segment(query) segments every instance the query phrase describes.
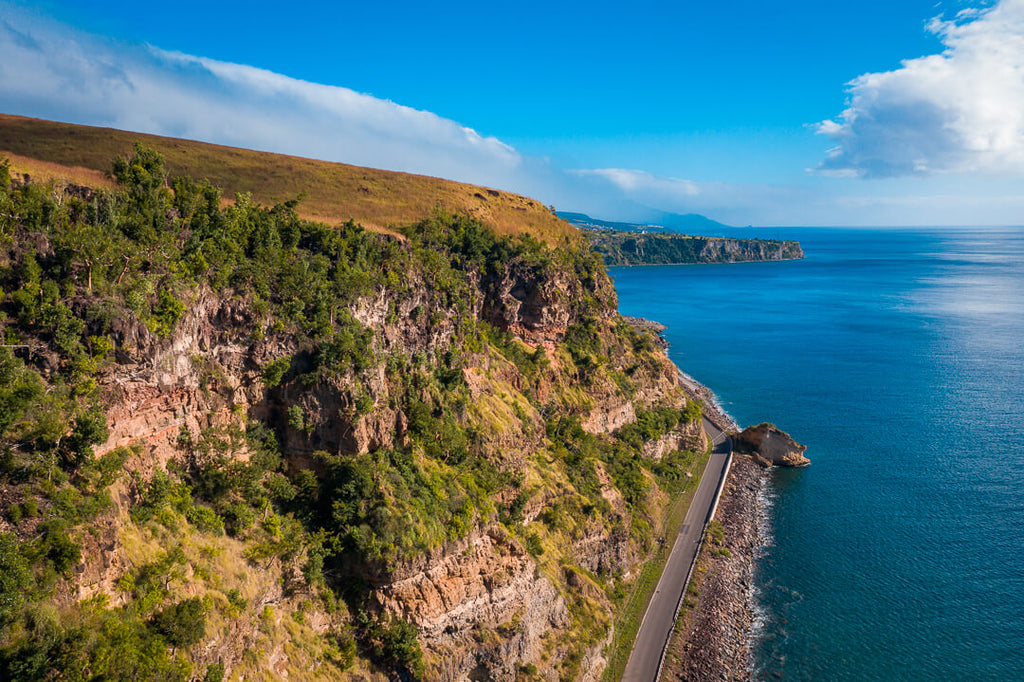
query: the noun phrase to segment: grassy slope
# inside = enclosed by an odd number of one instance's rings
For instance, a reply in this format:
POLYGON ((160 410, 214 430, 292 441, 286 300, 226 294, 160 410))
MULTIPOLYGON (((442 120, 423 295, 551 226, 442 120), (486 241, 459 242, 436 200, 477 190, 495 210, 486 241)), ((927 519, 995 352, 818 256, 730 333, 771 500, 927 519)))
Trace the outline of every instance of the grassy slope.
POLYGON ((40 179, 62 179, 90 186, 106 186, 111 182, 105 176, 114 157, 127 154, 136 140, 163 153, 171 174, 206 178, 223 189, 228 197, 239 191, 251 191, 255 200, 268 204, 306 194, 299 211, 304 217, 337 224, 353 219, 367 227, 380 229, 415 222, 429 215, 437 203, 450 211, 469 214, 502 234, 529 233, 552 244, 579 240, 577 229, 553 215, 542 203, 523 196, 436 178, 361 167, 104 128, 68 124, 0 114, 0 157, 10 156, 13 169, 40 179))

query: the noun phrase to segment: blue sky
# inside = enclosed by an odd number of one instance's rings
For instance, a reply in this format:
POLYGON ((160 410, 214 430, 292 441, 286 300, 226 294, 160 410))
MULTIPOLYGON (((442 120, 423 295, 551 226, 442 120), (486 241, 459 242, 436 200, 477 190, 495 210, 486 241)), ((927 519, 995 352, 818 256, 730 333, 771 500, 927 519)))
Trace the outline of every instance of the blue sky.
POLYGON ((645 219, 659 211, 699 212, 732 224, 792 225, 1019 224, 1024 207, 1024 107, 1024 0, 981 2, 918 0, 847 3, 793 2, 673 3, 504 3, 315 3, 207 2, 144 3, 116 1, 0 2, 0 111, 126 128, 442 176, 522 191, 561 208, 617 219, 645 219))

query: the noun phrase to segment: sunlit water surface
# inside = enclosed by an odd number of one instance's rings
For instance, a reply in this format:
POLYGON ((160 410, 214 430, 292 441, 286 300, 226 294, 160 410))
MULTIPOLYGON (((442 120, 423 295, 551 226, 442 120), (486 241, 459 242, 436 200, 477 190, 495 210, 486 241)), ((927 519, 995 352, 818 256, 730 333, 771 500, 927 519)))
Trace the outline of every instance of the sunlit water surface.
POLYGON ((736 232, 759 236, 801 239, 806 260, 763 264, 613 268, 622 312, 663 322, 675 363, 714 390, 725 407, 742 424, 772 421, 808 445, 809 469, 773 471, 767 524, 769 544, 758 565, 755 678, 802 680, 1024 680, 1024 229, 900 230, 828 230, 803 228, 736 232))

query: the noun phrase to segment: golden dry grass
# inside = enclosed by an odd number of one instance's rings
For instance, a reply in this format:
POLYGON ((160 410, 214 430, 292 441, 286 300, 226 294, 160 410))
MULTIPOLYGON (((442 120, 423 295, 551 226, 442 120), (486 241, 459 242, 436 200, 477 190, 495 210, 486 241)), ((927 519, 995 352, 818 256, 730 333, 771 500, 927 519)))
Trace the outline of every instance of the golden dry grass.
POLYGON ((0 151, 0 159, 5 157, 10 161, 12 170, 29 176, 32 180, 45 182, 52 181, 61 182, 98 188, 110 189, 117 187, 115 183, 106 173, 91 169, 78 166, 68 166, 22 156, 6 151, 0 151))
POLYGON ((0 114, 0 156, 9 156, 15 169, 43 179, 63 179, 91 186, 110 186, 107 174, 115 157, 129 154, 136 140, 164 154, 170 174, 206 178, 230 197, 239 192, 250 192, 255 200, 268 204, 306 194, 298 209, 303 216, 338 225, 352 219, 374 229, 386 230, 392 227, 413 223, 431 214, 437 204, 449 211, 472 215, 501 234, 528 233, 551 244, 574 243, 582 237, 576 228, 555 216, 540 202, 520 195, 437 178, 322 161, 111 129, 69 124, 0 114))

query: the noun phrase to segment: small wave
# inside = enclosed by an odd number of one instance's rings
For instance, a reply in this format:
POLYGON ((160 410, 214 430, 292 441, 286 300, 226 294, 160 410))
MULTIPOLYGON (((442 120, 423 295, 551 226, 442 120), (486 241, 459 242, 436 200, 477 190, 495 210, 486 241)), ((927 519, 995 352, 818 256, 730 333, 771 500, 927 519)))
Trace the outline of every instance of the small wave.
POLYGON ((759 652, 763 652, 768 639, 779 634, 779 629, 772 621, 772 616, 767 606, 766 591, 767 586, 762 579, 765 558, 769 547, 774 544, 774 534, 771 522, 772 512, 775 505, 776 494, 772 487, 768 476, 761 476, 759 481, 756 493, 756 516, 757 538, 753 556, 754 570, 750 588, 750 601, 752 617, 748 646, 752 654, 749 660, 749 671, 753 680, 758 677, 757 673, 764 670, 760 660, 759 652))
POLYGON ((758 539, 755 556, 759 558, 763 557, 769 547, 773 546, 775 541, 772 524, 773 512, 778 492, 772 487, 768 475, 760 478, 756 495, 757 507, 756 511, 758 539))
POLYGON ((682 370, 677 368, 679 376, 683 383, 687 388, 706 402, 712 410, 723 417, 731 428, 739 430, 738 424, 732 416, 724 407, 717 395, 709 388, 682 370))

